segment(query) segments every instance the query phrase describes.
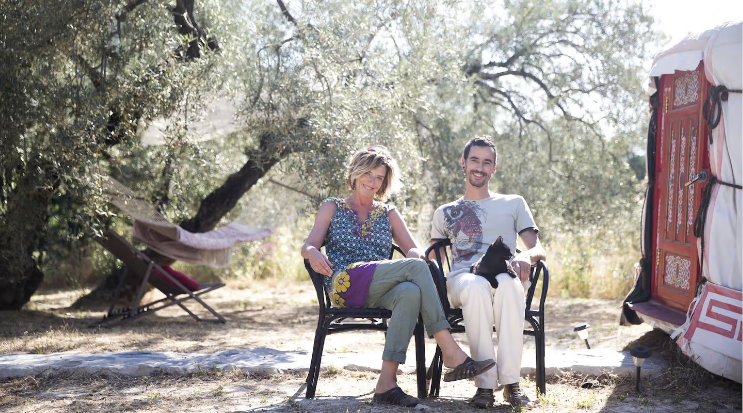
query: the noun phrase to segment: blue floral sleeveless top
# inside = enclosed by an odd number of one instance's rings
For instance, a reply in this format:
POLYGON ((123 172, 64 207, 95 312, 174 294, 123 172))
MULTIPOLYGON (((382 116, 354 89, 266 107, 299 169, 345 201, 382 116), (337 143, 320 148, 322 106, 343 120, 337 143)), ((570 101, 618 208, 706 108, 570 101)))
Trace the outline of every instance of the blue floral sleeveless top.
MULTIPOLYGON (((356 212, 348 205, 344 199, 336 198, 328 198, 324 202, 333 201, 337 207, 329 226, 325 241, 325 248, 328 259, 334 264, 333 271, 342 271, 352 264, 359 262, 379 261, 388 259, 392 243, 392 231, 388 213, 395 208, 392 204, 375 203, 375 207, 366 218, 363 224, 359 222, 356 212)), ((331 289, 331 277, 325 277, 326 287, 331 289)))

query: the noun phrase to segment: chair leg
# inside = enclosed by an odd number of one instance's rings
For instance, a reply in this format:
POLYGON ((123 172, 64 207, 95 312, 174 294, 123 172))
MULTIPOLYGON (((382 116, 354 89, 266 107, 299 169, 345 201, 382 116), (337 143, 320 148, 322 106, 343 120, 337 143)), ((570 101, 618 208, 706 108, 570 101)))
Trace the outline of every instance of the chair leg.
POLYGON ((119 297, 122 288, 125 280, 129 274, 129 268, 124 266, 123 272, 120 277, 116 288, 112 302, 107 314, 108 314, 109 318, 112 314, 119 297))
POLYGON ((439 397, 441 374, 442 376, 443 363, 442 352, 441 348, 437 345, 433 360, 432 361, 429 372, 431 375, 431 384, 429 393, 429 397, 439 397))
POLYGON ((324 317, 318 321, 318 326, 316 330, 311 362, 306 381, 307 385, 306 394, 305 398, 314 398, 318 380, 325 339, 328 331, 324 321, 324 317))
MULTIPOLYGON (((119 322, 113 323, 111 321, 114 313, 114 309, 118 301, 119 296, 125 280, 129 273, 129 269, 125 266, 117 284, 111 304, 106 314, 100 320, 93 323, 89 324, 89 327, 107 326, 106 327, 117 324, 119 322)), ((116 317, 123 318, 124 314, 117 314, 116 317)))
POLYGON ((138 312, 142 297, 143 297, 148 280, 153 268, 153 263, 154 262, 150 261, 147 270, 142 278, 141 283, 137 291, 135 299, 130 312, 130 317, 134 317, 138 312))
POLYGON ((418 398, 426 398, 427 396, 426 374, 425 357, 425 350, 424 329, 421 318, 419 316, 419 321, 416 326, 414 331, 416 355, 417 386, 418 394, 418 398))
MULTIPOLYGON (((193 318, 197 321, 202 321, 199 317, 189 310, 185 305, 180 302, 176 302, 177 305, 186 312, 193 318)), ((172 296, 171 298, 170 296, 171 300, 173 300, 172 296)))
POLYGON ((545 341, 544 332, 541 328, 535 335, 536 343, 536 374, 537 388, 538 392, 542 394, 546 394, 546 387, 545 348, 545 341))
POLYGON ((200 303, 200 304, 210 312, 222 323, 226 323, 226 319, 224 319, 224 317, 211 307, 202 300, 200 299, 198 295, 193 295, 193 299, 200 303))

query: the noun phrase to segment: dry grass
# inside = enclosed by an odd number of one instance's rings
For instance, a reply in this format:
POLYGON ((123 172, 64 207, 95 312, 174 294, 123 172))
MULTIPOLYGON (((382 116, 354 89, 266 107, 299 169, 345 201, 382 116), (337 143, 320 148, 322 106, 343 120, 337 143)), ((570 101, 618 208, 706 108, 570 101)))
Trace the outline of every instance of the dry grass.
MULTIPOLYGON (((237 371, 203 370, 179 376, 160 374, 135 378, 112 375, 29 377, 0 381, 0 409, 9 412, 47 411, 51 412, 88 411, 122 412, 127 411, 187 411, 192 412, 225 411, 323 412, 405 412, 411 409, 380 406, 369 403, 376 373, 337 370, 331 374, 321 373, 317 399, 309 401, 303 398, 304 373, 294 372, 266 375, 247 374, 237 371)), ((547 395, 541 395, 535 411, 548 412, 673 412, 684 411, 707 412, 735 412, 741 410, 740 389, 727 382, 709 382, 691 392, 676 387, 662 391, 655 389, 653 379, 647 380, 647 390, 637 395, 632 378, 603 374, 597 377, 574 374, 550 377, 547 395)), ((438 411, 447 413, 480 411, 467 405, 467 398, 474 393, 472 382, 445 383, 440 398, 423 400, 424 404, 438 411)), ((404 374, 399 377, 401 387, 410 390, 415 388, 414 375, 404 374)), ((495 405, 488 411, 509 412, 513 410, 497 395, 495 405)), ((526 377, 521 384, 529 394, 534 394, 534 382, 526 377)))
MULTIPOLYGON (((235 282, 209 296, 208 301, 230 321, 226 325, 197 324, 179 309, 171 309, 113 329, 89 329, 87 324, 101 315, 67 310, 80 291, 48 291, 34 297, 27 310, 15 313, 0 313, 0 353, 43 353, 66 351, 89 352, 144 350, 210 353, 235 348, 269 347, 281 350, 311 350, 316 318, 316 296, 309 282, 289 283, 274 280, 246 283, 235 282)), ((303 400, 304 371, 269 375, 246 374, 240 371, 205 370, 177 376, 159 374, 136 378, 108 375, 23 377, 0 381, 0 412, 131 411, 201 411, 352 412, 400 412, 406 409, 381 407, 369 404, 376 374, 333 368, 321 374, 317 400, 303 400)), ((596 377, 570 373, 548 378, 548 393, 539 397, 540 405, 537 411, 552 412, 726 412, 741 411, 741 386, 712 375, 680 356, 666 335, 651 331, 647 326, 617 327, 618 300, 550 299, 546 323, 548 347, 564 349, 583 345, 571 331, 574 323, 591 322, 591 347, 621 349, 641 343, 649 346, 671 366, 661 374, 643 380, 644 393, 636 394, 633 378, 603 374, 596 377)), ((334 335, 326 344, 326 352, 356 352, 378 356, 384 337, 376 332, 334 335)), ((478 411, 465 405, 474 390, 471 382, 444 383, 440 398, 423 402, 441 412, 478 411)), ((415 388, 415 375, 401 374, 400 385, 409 392, 415 388)), ((533 378, 523 378, 522 385, 530 395, 536 394, 533 378)), ((511 408, 496 396, 496 406, 489 411, 510 412, 511 408)), ((533 340, 527 339, 526 346, 533 346, 533 340)), ((464 335, 455 335, 463 343, 464 335)))
MULTIPOLYGON (((317 298, 310 282, 285 282, 275 279, 257 281, 230 281, 228 286, 207 295, 205 299, 230 321, 226 324, 196 323, 180 309, 172 307, 139 320, 110 329, 88 328, 89 324, 101 317, 102 313, 69 310, 68 306, 80 295, 78 290, 42 292, 34 296, 23 312, 0 312, 0 353, 20 353, 43 354, 66 351, 89 352, 108 352, 138 350, 211 353, 234 348, 270 347, 281 350, 296 350, 299 343, 312 343, 317 314, 317 298)), ((574 324, 586 322, 591 323, 591 344, 593 348, 608 348, 619 350, 629 340, 650 330, 647 325, 619 328, 617 321, 620 301, 616 300, 568 299, 549 298, 546 322, 547 345, 553 349, 564 349, 584 346, 573 332, 574 324)), ((359 346, 353 342, 355 336, 343 334, 328 342, 330 349, 341 351, 359 346)), ((209 315, 190 303, 190 308, 200 315, 209 315)), ((157 299, 159 292, 151 292, 145 299, 157 299)), ((377 346, 381 339, 371 339, 370 348, 377 346)), ((533 347, 535 341, 528 339, 525 346, 533 347)))
MULTIPOLYGON (((43 292, 34 296, 23 312, 0 312, 0 353, 23 353, 42 354, 65 351, 94 352, 128 351, 134 349, 145 349, 153 351, 202 352, 210 353, 224 349, 263 346, 279 349, 294 349, 296 344, 292 339, 293 334, 299 340, 311 339, 315 328, 307 328, 316 322, 316 296, 310 283, 278 283, 274 281, 263 281, 250 284, 231 282, 229 287, 217 290, 204 298, 231 321, 227 324, 195 323, 186 313, 174 306, 142 319, 110 329, 87 327, 90 323, 99 319, 104 314, 70 310, 68 306, 78 297, 78 291, 54 292, 43 292), (290 331, 302 326, 298 334, 290 331), (281 334, 272 334, 278 330, 281 334)), ((209 315, 193 304, 187 305, 200 316, 209 315)), ((158 299, 161 293, 153 291, 144 299, 158 299)))

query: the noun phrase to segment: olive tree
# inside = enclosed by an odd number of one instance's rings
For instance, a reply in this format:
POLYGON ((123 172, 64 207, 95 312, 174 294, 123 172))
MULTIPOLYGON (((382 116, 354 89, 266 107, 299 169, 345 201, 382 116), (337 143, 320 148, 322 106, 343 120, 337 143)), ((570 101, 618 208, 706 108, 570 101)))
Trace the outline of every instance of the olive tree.
MULTIPOLYGON (((397 198, 414 209, 452 199, 461 192, 463 183, 457 164, 462 145, 472 134, 493 134, 504 156, 499 161, 498 190, 518 192, 531 197, 544 217, 570 217, 565 224, 601 225, 584 217, 605 215, 608 199, 616 212, 631 210, 636 183, 629 181, 628 155, 638 147, 639 69, 653 36, 650 19, 640 5, 603 0, 495 1, 267 1, 178 1, 173 5, 152 1, 132 0, 124 2, 64 2, 54 9, 44 2, 4 2, 1 14, 12 23, 2 34, 2 99, 3 138, 0 211, 1 282, 8 298, 0 298, 0 308, 19 308, 35 290, 42 277, 37 265, 49 248, 49 228, 61 228, 71 244, 111 222, 97 180, 98 174, 114 175, 149 196, 165 214, 192 232, 208 231, 224 220, 250 191, 268 178, 304 192, 312 202, 344 190, 343 165, 354 150, 369 144, 386 144, 401 162, 407 188, 397 198), (214 95, 234 98, 243 128, 212 142, 190 141, 189 114, 198 113, 214 95), (143 148, 135 137, 155 118, 173 118, 164 147, 143 148), (585 190, 571 191, 574 180, 586 181, 585 190)), ((116 280, 109 277, 94 295, 105 292, 116 280)))
POLYGON ((106 216, 98 180, 109 164, 111 148, 132 141, 140 120, 160 114, 169 114, 181 105, 198 104, 198 99, 186 99, 214 78, 206 76, 219 43, 196 20, 192 1, 176 1, 175 6, 146 0, 27 2, 11 0, 0 5, 0 15, 4 23, 1 33, 0 97, 3 102, 0 114, 0 247, 0 309, 18 309, 27 302, 42 280, 44 275, 39 266, 53 243, 69 243, 95 231, 106 216), (49 236, 49 226, 64 229, 62 237, 49 236))

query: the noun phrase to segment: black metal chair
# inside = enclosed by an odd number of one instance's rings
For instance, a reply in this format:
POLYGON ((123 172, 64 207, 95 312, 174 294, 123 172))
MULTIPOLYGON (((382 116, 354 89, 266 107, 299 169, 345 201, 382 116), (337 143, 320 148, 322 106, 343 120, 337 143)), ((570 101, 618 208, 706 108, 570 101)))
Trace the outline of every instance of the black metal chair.
MULTIPOLYGON (((304 262, 317 294, 319 309, 318 321, 315 336, 311 363, 306 381, 307 385, 306 398, 314 398, 319 375, 322 356, 326 336, 337 333, 362 330, 374 330, 387 332, 387 319, 391 318, 392 311, 379 308, 336 308, 332 306, 324 281, 325 276, 314 271, 306 259, 304 262)), ((416 355, 417 383, 418 398, 425 398, 427 393, 426 378, 424 329, 420 315, 414 331, 416 355)), ((405 256, 398 246, 394 245, 389 255, 391 260, 396 251, 405 256)))
MULTIPOLYGON (((542 394, 546 394, 545 365, 545 345, 544 314, 545 302, 547 295, 549 283, 549 270, 543 261, 539 261, 531 270, 530 276, 531 284, 526 293, 526 301, 525 320, 530 324, 531 328, 524 328, 524 334, 535 337, 536 351, 536 376, 537 388, 542 394), (541 277, 542 286, 538 309, 531 309, 532 302, 537 284, 541 277)), ((451 265, 451 243, 449 239, 436 242, 427 249, 425 255, 429 258, 432 251, 435 255, 438 266, 431 261, 429 266, 440 297, 445 314, 452 328, 452 333, 460 333, 465 331, 465 327, 461 308, 452 308, 448 299, 446 281, 444 274, 450 271, 451 265)), ((437 346, 436 351, 429 372, 431 382, 429 397, 435 397, 439 395, 441 375, 443 366, 441 349, 437 346)))

